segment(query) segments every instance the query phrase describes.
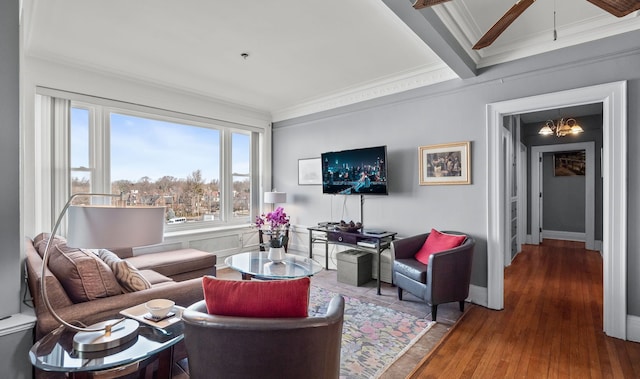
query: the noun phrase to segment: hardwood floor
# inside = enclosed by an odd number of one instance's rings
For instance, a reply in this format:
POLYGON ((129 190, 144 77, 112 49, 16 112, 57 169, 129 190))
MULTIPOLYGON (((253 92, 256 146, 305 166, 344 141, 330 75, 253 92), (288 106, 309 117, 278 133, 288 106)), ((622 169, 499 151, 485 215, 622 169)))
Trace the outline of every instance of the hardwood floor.
POLYGON ((416 378, 640 378, 640 344, 607 337, 603 332, 602 258, 598 252, 585 250, 582 243, 546 240, 539 246, 527 245, 505 272, 505 310, 495 311, 478 306, 471 307, 435 350, 427 356, 409 377, 416 378))

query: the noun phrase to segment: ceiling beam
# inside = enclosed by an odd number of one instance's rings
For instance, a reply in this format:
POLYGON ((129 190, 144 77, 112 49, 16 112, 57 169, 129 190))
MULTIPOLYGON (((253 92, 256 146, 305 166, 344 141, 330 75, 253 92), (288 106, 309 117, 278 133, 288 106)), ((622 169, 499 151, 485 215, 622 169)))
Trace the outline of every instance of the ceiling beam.
POLYGON ((434 53, 440 57, 460 78, 467 79, 477 76, 476 64, 454 37, 435 13, 431 7, 423 8, 419 10, 413 9, 412 1, 382 0, 386 5, 390 9, 419 37, 432 49, 434 53))

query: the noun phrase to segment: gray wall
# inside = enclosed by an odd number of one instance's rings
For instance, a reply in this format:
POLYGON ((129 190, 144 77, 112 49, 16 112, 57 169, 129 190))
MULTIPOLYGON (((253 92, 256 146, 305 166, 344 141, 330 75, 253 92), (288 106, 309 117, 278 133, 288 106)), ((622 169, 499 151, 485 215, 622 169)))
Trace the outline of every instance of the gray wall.
MULTIPOLYGON (((529 153, 527 165, 528 188, 527 189, 527 214, 531 216, 531 171, 530 154, 532 146, 558 145, 567 143, 594 142, 595 146, 595 230, 594 239, 602 241, 603 223, 603 179, 601 173, 601 153, 603 133, 602 128, 603 121, 602 114, 586 116, 575 117, 579 125, 583 127, 584 133, 575 136, 556 138, 538 135, 538 131, 542 125, 542 123, 521 124, 521 142, 527 146, 529 153)), ((531 219, 527 219, 527 233, 531 234, 531 219)))
MULTIPOLYGON (((20 192, 19 129, 19 33, 18 18, 19 0, 0 1, 0 195, 0 277, 2 281, 2 289, 0 293, 0 317, 16 314, 20 312, 21 302, 21 244, 19 196, 20 192)), ((33 343, 33 337, 30 329, 14 324, 15 317, 1 323, 12 326, 0 331, 0 378, 31 378, 32 368, 28 358, 28 351, 33 343)))
POLYGON ((543 153, 543 215, 542 226, 543 230, 583 233, 585 232, 585 202, 586 194, 585 183, 586 181, 585 176, 554 176, 554 153, 543 153))
POLYGON ((19 167, 19 53, 18 0, 0 1, 0 165, 0 276, 2 280, 2 289, 0 293, 0 317, 20 312, 21 267, 20 234, 20 213, 19 204, 20 184, 19 167))
MULTIPOLYGON (((287 209, 291 214, 293 224, 313 225, 319 221, 339 220, 343 214, 357 215, 357 199, 323 196, 319 186, 297 186, 297 160, 301 158, 318 157, 323 151, 386 144, 388 149, 390 196, 365 199, 365 225, 397 231, 402 236, 423 232, 431 227, 464 231, 474 236, 478 242, 474 258, 472 285, 487 287, 487 169, 487 157, 486 104, 495 102, 628 79, 629 145, 636 146, 640 139, 637 126, 640 113, 639 101, 640 81, 640 53, 638 43, 640 32, 633 32, 567 49, 484 69, 478 77, 467 80, 454 80, 438 85, 414 90, 314 115, 276 123, 274 127, 273 163, 274 187, 288 193, 287 209), (457 186, 418 186, 418 146, 458 141, 471 141, 472 184, 457 186)), ((640 189, 639 175, 630 175, 629 191, 628 313, 640 316, 640 299, 637 292, 640 284, 640 260, 637 252, 640 245, 640 237, 637 232, 640 207, 637 194, 640 189)), ((629 149, 629 172, 637 172, 638 149, 629 149)))

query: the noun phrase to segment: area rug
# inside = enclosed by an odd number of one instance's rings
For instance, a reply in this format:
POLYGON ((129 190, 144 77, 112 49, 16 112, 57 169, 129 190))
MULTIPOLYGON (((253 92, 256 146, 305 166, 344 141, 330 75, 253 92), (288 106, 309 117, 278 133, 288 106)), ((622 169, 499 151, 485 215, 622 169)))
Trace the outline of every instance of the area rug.
MULTIPOLYGON (((385 307, 362 301, 353 297, 345 296, 345 310, 342 341, 340 378, 361 379, 377 378, 398 358, 436 323, 385 307)), ((337 294, 320 287, 312 286, 310 293, 309 311, 311 316, 325 314, 329 301, 337 294)))

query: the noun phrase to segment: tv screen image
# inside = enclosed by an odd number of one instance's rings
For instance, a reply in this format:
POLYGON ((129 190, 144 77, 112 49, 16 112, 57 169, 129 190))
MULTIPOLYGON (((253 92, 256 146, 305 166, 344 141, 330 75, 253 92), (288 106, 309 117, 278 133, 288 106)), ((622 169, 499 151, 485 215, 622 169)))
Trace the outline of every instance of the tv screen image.
POLYGON ((323 193, 328 194, 361 195, 388 195, 387 176, 386 146, 379 146, 331 152, 321 153, 322 171, 322 183, 323 193))

